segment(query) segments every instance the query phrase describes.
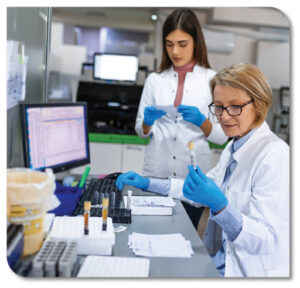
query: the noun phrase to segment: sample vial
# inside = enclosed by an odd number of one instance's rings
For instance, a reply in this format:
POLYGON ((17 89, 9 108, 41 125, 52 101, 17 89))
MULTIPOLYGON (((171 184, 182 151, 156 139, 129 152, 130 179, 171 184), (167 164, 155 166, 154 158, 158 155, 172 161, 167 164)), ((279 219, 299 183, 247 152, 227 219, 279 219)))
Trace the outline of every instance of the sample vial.
POLYGON ((91 205, 91 201, 85 201, 84 204, 84 235, 88 235, 89 233, 89 221, 91 205))
POLYGON ((127 210, 130 210, 131 208, 132 193, 132 191, 130 190, 128 190, 127 203, 127 210))
POLYGON ((105 231, 107 230, 107 222, 108 212, 109 200, 109 196, 106 192, 102 201, 102 230, 105 231))
POLYGON ((196 171, 196 156, 194 150, 194 143, 192 141, 188 143, 188 147, 190 152, 190 160, 191 164, 196 171))

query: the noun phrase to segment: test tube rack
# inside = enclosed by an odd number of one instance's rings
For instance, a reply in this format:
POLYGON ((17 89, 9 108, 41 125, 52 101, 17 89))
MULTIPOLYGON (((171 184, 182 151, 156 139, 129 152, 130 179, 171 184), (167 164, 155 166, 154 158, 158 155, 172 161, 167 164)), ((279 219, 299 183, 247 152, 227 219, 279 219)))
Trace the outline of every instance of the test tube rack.
POLYGON ((73 214, 74 216, 83 215, 84 211, 84 201, 91 201, 92 207, 90 213, 90 217, 102 217, 102 200, 104 195, 108 195, 109 199, 108 217, 112 218, 113 223, 131 223, 131 211, 125 208, 121 208, 122 194, 115 185, 116 179, 105 179, 91 178, 91 179, 85 190, 84 190, 82 195, 73 214))
POLYGON ((41 249, 32 261, 32 268, 30 276, 35 277, 71 277, 73 268, 76 261, 77 253, 77 242, 71 241, 72 242, 62 241, 50 241, 45 242, 41 249))

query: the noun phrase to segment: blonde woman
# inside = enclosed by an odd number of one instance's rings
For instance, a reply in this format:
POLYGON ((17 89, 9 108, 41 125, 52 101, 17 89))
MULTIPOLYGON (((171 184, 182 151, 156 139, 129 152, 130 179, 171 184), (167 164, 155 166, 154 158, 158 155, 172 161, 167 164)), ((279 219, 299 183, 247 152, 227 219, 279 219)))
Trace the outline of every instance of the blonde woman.
POLYGON ((273 133, 265 121, 271 103, 272 93, 265 77, 257 67, 247 64, 240 64, 221 70, 210 82, 210 86, 213 97, 213 101, 209 106, 210 111, 219 121, 225 134, 232 139, 225 148, 217 166, 205 175, 198 166, 195 171, 189 164, 189 173, 184 182, 178 179, 165 180, 167 183, 155 183, 155 179, 144 178, 132 172, 121 175, 117 181, 120 188, 125 184, 137 187, 148 182, 148 190, 190 202, 194 205, 204 205, 210 208, 210 216, 203 241, 215 264, 220 273, 226 277, 289 277, 289 146, 273 133))

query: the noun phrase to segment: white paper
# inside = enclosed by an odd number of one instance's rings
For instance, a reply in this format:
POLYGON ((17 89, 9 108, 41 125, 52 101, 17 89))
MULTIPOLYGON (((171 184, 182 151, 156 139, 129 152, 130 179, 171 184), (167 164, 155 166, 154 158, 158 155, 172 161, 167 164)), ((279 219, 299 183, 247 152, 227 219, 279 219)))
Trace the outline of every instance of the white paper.
POLYGON ((167 106, 163 106, 155 105, 154 106, 156 109, 164 111, 169 115, 174 118, 177 116, 179 117, 181 115, 178 111, 177 113, 177 108, 172 105, 167 106))
POLYGON ((121 225, 121 226, 116 227, 114 230, 116 233, 122 232, 128 229, 127 228, 127 227, 121 225))
POLYGON ((19 46, 22 45, 21 42, 15 41, 7 41, 7 109, 11 108, 18 104, 18 102, 25 99, 26 85, 26 76, 28 57, 21 54, 19 54, 19 46))
MULTIPOLYGON (((171 197, 149 196, 132 196, 131 199, 131 205, 130 207, 132 215, 156 215, 167 216, 172 215, 173 208, 176 204, 176 203, 171 197)), ((127 196, 123 196, 124 202, 125 207, 127 207, 127 196)))
POLYGON ((153 196, 155 197, 149 196, 132 196, 131 205, 137 207, 143 206, 147 206, 154 207, 159 206, 174 207, 176 204, 174 200, 170 197, 165 197, 153 196))
POLYGON ((136 256, 157 257, 181 257, 188 258, 192 256, 193 252, 190 241, 185 240, 185 239, 180 233, 170 234, 153 235, 149 234, 134 233, 129 236, 129 243, 128 241, 129 248, 131 248, 136 256))

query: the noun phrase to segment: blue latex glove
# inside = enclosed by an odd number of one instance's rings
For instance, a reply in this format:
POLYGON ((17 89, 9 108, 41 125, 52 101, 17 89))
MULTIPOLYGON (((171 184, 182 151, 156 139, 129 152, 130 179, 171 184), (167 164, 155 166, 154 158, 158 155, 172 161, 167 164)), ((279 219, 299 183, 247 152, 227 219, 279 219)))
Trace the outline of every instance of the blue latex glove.
POLYGON ((165 115, 166 113, 165 111, 159 110, 152 106, 147 106, 144 111, 144 122, 147 126, 151 126, 155 123, 153 122, 165 115))
POLYGON ((190 122, 199 127, 201 126, 206 119, 206 117, 200 112, 198 108, 194 106, 180 105, 177 107, 177 111, 182 114, 183 119, 186 121, 190 122))
POLYGON ((190 164, 188 167, 189 173, 186 178, 184 184, 183 189, 183 193, 185 197, 195 202, 200 203, 209 207, 210 207, 212 212, 217 212, 222 209, 226 207, 228 203, 228 201, 226 197, 217 185, 212 180, 205 176, 198 166, 196 171, 190 164))
POLYGON ((140 175, 132 171, 129 171, 129 172, 122 174, 117 178, 116 185, 119 190, 122 190, 125 184, 133 186, 142 190, 146 190, 146 192, 149 186, 150 182, 150 181, 148 178, 140 176, 140 175))

